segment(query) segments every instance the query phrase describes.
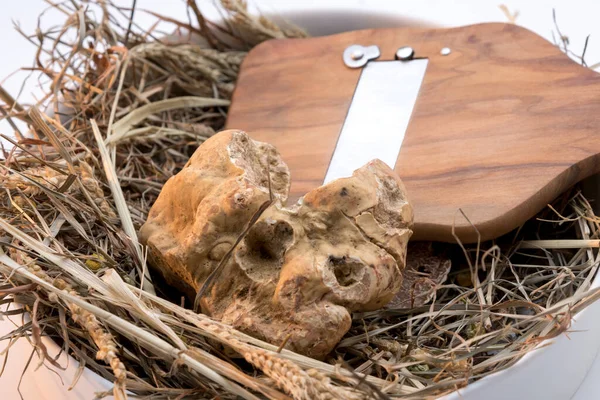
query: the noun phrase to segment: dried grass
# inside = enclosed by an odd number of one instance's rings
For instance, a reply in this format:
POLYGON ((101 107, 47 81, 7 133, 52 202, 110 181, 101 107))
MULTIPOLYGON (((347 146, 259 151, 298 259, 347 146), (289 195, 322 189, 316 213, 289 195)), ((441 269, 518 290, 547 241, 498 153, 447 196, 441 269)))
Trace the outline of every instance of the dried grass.
POLYGON ((255 339, 202 315, 167 300, 171 294, 150 276, 136 233, 165 181, 182 167, 200 142, 222 128, 239 67, 247 49, 266 39, 305 36, 299 29, 282 30, 266 18, 251 15, 240 0, 222 1, 226 22, 220 27, 205 19, 193 1, 187 1, 194 23, 168 20, 178 28, 177 35, 159 42, 160 31, 141 32, 128 18, 132 10, 122 10, 107 1, 89 4, 73 1, 52 5, 65 14, 66 25, 41 31, 28 39, 37 45, 36 70, 48 94, 35 105, 21 105, 2 89, 3 114, 15 127, 14 149, 5 152, 0 175, 0 275, 0 304, 23 303, 23 311, 5 311, 6 315, 29 311, 33 320, 4 338, 30 337, 45 364, 52 362, 38 338, 45 334, 55 339, 66 351, 115 384, 114 395, 123 399, 127 390, 152 398, 339 399, 417 398, 444 394, 511 365, 546 339, 551 339, 568 330, 571 317, 600 296, 590 285, 600 264, 600 224, 587 200, 576 191, 566 195, 518 231, 492 242, 474 246, 434 244, 437 252, 452 259, 454 269, 429 305, 410 309, 387 309, 355 315, 352 329, 325 363, 255 339), (27 124, 30 135, 22 135, 15 120, 27 124))

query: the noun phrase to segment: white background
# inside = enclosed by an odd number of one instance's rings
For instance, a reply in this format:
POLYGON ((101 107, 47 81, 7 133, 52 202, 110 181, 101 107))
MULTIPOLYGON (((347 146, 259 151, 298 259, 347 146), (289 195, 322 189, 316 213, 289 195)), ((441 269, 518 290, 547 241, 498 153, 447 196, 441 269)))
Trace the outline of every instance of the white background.
MULTIPOLYGON (((559 26, 562 33, 569 37, 571 51, 581 54, 586 36, 591 35, 585 59, 589 66, 600 62, 600 1, 591 0, 551 1, 516 1, 474 0, 470 1, 428 0, 362 0, 327 1, 321 0, 287 1, 276 0, 258 0, 262 12, 273 13, 290 8, 311 7, 322 12, 344 5, 352 5, 363 11, 363 15, 379 11, 383 14, 401 16, 408 24, 420 21, 439 26, 455 26, 481 22, 497 21, 506 22, 506 17, 498 6, 503 3, 512 11, 518 11, 517 23, 552 41, 553 37, 558 38, 552 18, 552 10, 555 9, 559 26)), ((24 31, 33 34, 37 23, 37 17, 48 5, 42 0, 0 0, 0 81, 3 87, 16 96, 27 74, 21 71, 8 79, 4 79, 24 66, 32 66, 35 49, 14 30, 14 23, 19 23, 24 31)), ((30 351, 26 342, 10 351, 10 361, 4 374, 0 379, 0 399, 6 400, 19 399, 16 386, 30 351)), ((182 20, 186 20, 184 0, 138 0, 136 19, 141 26, 149 27, 156 19, 140 9, 147 9, 182 20)), ((600 361, 598 359, 574 398, 578 400, 600 399, 600 361)), ((43 391, 44 387, 37 379, 37 375, 29 371, 23 378, 22 389, 25 398, 50 398, 43 391)), ((23 103, 30 103, 40 91, 34 79, 29 79, 19 99, 23 103)), ((48 12, 43 26, 62 24, 65 17, 55 12, 48 12)), ((15 326, 7 320, 0 322, 0 336, 10 331, 15 326)), ((353 23, 357 28, 369 26, 369 17, 357 17, 353 23)), ((5 134, 12 134, 7 125, 0 122, 0 131, 5 134)), ((197 0, 201 6, 209 6, 210 0, 197 0)), ((118 0, 117 4, 129 6, 131 1, 118 0)), ((66 379, 65 385, 70 385, 70 380, 66 379)), ((92 398, 92 394, 81 396, 92 398)), ((576 333, 571 338, 576 341, 576 333)), ((4 356, 0 355, 0 365, 4 356)))

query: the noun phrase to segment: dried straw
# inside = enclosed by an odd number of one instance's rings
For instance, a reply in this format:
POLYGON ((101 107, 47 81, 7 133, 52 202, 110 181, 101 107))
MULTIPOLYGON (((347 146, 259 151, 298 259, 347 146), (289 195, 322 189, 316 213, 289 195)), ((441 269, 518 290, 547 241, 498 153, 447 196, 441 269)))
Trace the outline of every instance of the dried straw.
POLYGON ((71 1, 51 5, 65 15, 65 24, 24 36, 37 47, 35 71, 47 93, 38 103, 25 106, 0 87, 0 98, 6 103, 0 110, 15 129, 15 137, 2 136, 15 146, 4 154, 0 177, 3 189, 0 193, 0 304, 19 302, 24 309, 5 311, 6 316, 29 311, 32 320, 4 338, 30 337, 44 363, 55 364, 40 340, 41 335, 50 336, 79 361, 115 383, 113 394, 124 399, 127 391, 154 398, 337 399, 418 398, 443 394, 512 365, 544 340, 568 331, 571 317, 597 299, 600 292, 589 289, 599 265, 600 224, 588 202, 578 191, 563 197, 517 232, 490 243, 468 246, 435 244, 436 251, 454 263, 448 281, 438 287, 431 304, 410 309, 386 309, 355 315, 352 328, 328 360, 318 361, 251 337, 217 321, 168 300, 181 301, 149 274, 144 248, 138 243, 136 233, 165 181, 183 166, 197 146, 222 127, 240 65, 248 49, 265 39, 306 36, 298 28, 281 29, 266 18, 252 15, 241 0, 222 1, 225 22, 219 26, 205 18, 194 1, 187 0, 192 22, 175 21, 155 14, 162 23, 144 32, 130 18, 134 11, 120 8, 105 0, 96 2, 71 1), (175 34, 165 39, 158 27, 168 24, 176 28, 175 34), (25 124, 29 131, 23 135, 18 127, 25 124))

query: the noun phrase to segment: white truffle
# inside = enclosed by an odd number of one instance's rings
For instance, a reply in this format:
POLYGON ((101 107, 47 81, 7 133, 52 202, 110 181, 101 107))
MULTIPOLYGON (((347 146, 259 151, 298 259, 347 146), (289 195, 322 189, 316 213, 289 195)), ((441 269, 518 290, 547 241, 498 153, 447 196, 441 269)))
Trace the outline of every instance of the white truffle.
POLYGON ((289 170, 272 145, 253 141, 242 131, 228 130, 215 135, 200 146, 183 169, 166 183, 140 232, 140 240, 150 248, 150 263, 163 274, 167 282, 193 298, 262 205, 269 200, 269 186, 275 201, 249 230, 207 292, 202 303, 204 312, 249 334, 277 345, 287 339, 286 348, 321 359, 331 351, 351 326, 351 311, 366 311, 380 308, 390 301, 401 286, 413 217, 403 184, 394 172, 381 161, 375 160, 355 171, 352 177, 337 180, 311 191, 298 203, 290 207, 284 207, 290 184, 289 170))

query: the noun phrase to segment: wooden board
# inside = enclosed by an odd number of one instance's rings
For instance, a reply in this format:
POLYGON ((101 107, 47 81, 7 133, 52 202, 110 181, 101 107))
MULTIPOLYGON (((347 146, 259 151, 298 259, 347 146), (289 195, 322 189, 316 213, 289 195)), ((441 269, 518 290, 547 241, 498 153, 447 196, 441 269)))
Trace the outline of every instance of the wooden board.
POLYGON ((397 48, 408 45, 414 48, 417 57, 428 57, 429 63, 395 169, 405 183, 415 211, 415 239, 453 241, 452 225, 463 242, 477 241, 477 233, 457 210, 461 208, 485 239, 496 237, 518 227, 571 185, 600 170, 600 75, 575 63, 549 42, 522 27, 506 24, 482 24, 452 29, 389 29, 356 31, 326 37, 268 41, 253 49, 243 63, 226 127, 246 130, 254 139, 271 143, 278 148, 292 173, 292 198, 298 198, 309 190, 322 184, 361 71, 347 68, 342 61, 342 52, 351 44, 378 45, 381 50, 380 60, 392 60, 397 48), (453 50, 447 57, 440 54, 444 46, 453 50))

